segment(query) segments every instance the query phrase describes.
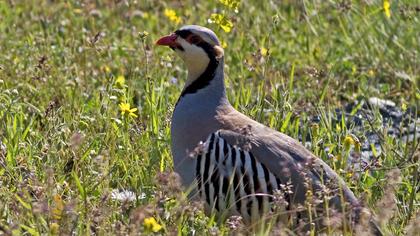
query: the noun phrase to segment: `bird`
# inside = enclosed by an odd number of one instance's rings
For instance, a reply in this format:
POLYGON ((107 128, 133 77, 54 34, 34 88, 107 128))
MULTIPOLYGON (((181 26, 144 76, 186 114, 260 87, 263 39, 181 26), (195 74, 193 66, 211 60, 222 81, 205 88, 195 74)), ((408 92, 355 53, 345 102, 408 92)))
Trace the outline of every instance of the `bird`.
MULTIPOLYGON (((156 45, 169 47, 181 58, 187 69, 187 79, 173 111, 171 122, 171 149, 173 157, 174 170, 181 178, 182 184, 191 190, 191 196, 195 196, 203 200, 210 212, 226 217, 238 215, 247 223, 257 222, 276 209, 281 209, 289 214, 285 217, 280 217, 284 221, 292 219, 296 226, 312 215, 312 221, 304 226, 309 229, 314 222, 317 230, 325 229, 325 205, 340 212, 357 224, 364 208, 342 178, 321 159, 317 157, 296 140, 287 135, 270 128, 254 120, 235 109, 228 101, 224 76, 224 51, 218 38, 212 30, 198 25, 186 25, 157 40, 156 45), (313 209, 309 210, 299 211, 299 207, 308 206, 308 201, 313 209)), ((369 213, 369 226, 374 235, 383 235, 369 213)))

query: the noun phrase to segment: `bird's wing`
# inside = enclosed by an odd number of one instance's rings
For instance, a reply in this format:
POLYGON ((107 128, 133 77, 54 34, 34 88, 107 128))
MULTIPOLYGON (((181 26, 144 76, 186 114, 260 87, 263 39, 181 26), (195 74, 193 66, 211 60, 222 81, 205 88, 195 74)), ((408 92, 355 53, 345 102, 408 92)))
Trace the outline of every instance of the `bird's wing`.
MULTIPOLYGON (((268 128, 269 127, 260 127, 249 134, 242 134, 228 130, 220 130, 215 132, 230 145, 237 147, 250 152, 255 158, 280 180, 282 184, 291 184, 293 194, 290 200, 294 203, 304 204, 307 194, 312 194, 314 198, 319 194, 320 197, 328 197, 330 204, 338 209, 342 208, 342 199, 354 206, 358 205, 358 201, 342 179, 323 161, 315 156, 297 141, 288 136, 268 128), (311 189, 311 193, 307 192, 311 189)), ((317 199, 322 201, 323 199, 317 199)))
MULTIPOLYGON (((351 219, 358 223, 362 208, 358 200, 350 189, 346 185, 343 179, 335 172, 323 161, 315 156, 297 141, 286 135, 261 125, 257 127, 248 134, 243 134, 229 130, 219 130, 215 133, 230 145, 244 150, 251 153, 259 163, 264 166, 279 179, 282 184, 292 183, 293 195, 289 198, 292 204, 303 204, 307 199, 309 189, 313 197, 319 192, 323 194, 327 193, 328 204, 330 209, 333 208, 355 218, 351 219)), ((375 235, 384 235, 372 217, 369 220, 370 231, 375 235)), ((326 203, 324 198, 316 205, 316 209, 322 210, 326 203)), ((321 215, 320 223, 323 224, 321 215)))

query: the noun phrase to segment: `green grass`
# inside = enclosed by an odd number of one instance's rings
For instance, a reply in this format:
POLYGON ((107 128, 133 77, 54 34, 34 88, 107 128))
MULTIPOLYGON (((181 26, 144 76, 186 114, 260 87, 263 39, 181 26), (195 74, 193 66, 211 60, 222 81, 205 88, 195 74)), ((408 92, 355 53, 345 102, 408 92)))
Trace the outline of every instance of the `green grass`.
MULTIPOLYGON (((357 196, 362 196, 367 205, 380 216, 384 231, 391 235, 403 235, 419 225, 419 158, 418 141, 406 143, 385 134, 381 143, 380 165, 353 177, 351 167, 327 157, 322 148, 329 146, 333 156, 344 156, 343 138, 352 133, 362 140, 367 136, 344 124, 332 125, 331 112, 357 100, 374 97, 393 100, 399 107, 410 107, 418 117, 420 70, 419 1, 391 1, 391 19, 384 16, 382 1, 242 1, 237 13, 217 1, 34 1, 0 1, 0 139, 2 147, 0 151, 0 232, 13 235, 68 234, 120 234, 144 232, 144 218, 154 216, 162 227, 157 234, 179 233, 188 234, 195 230, 197 234, 228 233, 229 227, 217 224, 202 213, 198 207, 182 200, 177 183, 169 176, 157 173, 170 171, 172 167, 170 148, 170 116, 187 74, 182 63, 171 50, 154 47, 154 40, 175 30, 183 24, 199 24, 211 28, 227 46, 225 50, 228 95, 232 104, 241 111, 259 121, 296 138, 299 133, 312 134, 312 150, 343 176, 357 196), (218 25, 206 23, 214 11, 222 13, 232 21, 234 28, 227 34, 218 25), (114 189, 128 189, 140 196, 133 202, 114 201, 109 194, 114 189), (122 98, 138 109, 138 118, 121 116, 118 104, 122 98), (174 9, 181 18, 182 24, 171 22, 164 14, 164 8, 174 9), (321 122, 315 126, 310 119, 311 115, 321 115, 321 122), (115 84, 116 78, 121 75, 126 78, 123 86, 115 84), (268 49, 268 55, 261 56, 260 48, 268 49), (145 31, 149 34, 143 38, 138 34, 145 31), (173 76, 178 82, 170 82, 173 76)), ((378 112, 372 124, 364 123, 364 130, 383 130, 378 112)))

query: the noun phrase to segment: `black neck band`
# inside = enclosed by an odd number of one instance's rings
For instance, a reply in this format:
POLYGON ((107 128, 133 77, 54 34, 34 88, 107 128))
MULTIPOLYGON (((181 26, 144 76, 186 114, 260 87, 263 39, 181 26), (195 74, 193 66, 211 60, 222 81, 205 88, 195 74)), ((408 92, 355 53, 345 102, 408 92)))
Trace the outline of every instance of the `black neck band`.
POLYGON ((209 85, 212 80, 215 76, 215 73, 217 68, 219 64, 219 62, 216 58, 214 54, 214 49, 210 49, 213 51, 211 54, 205 50, 210 60, 204 72, 196 79, 182 91, 181 95, 182 97, 187 94, 195 93, 199 90, 209 85))
MULTIPOLYGON (((210 44, 204 41, 202 41, 195 45, 201 47, 206 53, 209 59, 209 63, 206 68, 204 72, 196 79, 182 91, 181 96, 182 97, 186 95, 187 94, 191 94, 195 93, 199 90, 209 85, 211 81, 215 76, 215 73, 217 68, 219 64, 219 62, 216 58, 216 53, 214 47, 210 44)), ((190 35, 192 34, 192 32, 188 30, 178 30, 174 33, 181 37, 185 39, 190 35)))

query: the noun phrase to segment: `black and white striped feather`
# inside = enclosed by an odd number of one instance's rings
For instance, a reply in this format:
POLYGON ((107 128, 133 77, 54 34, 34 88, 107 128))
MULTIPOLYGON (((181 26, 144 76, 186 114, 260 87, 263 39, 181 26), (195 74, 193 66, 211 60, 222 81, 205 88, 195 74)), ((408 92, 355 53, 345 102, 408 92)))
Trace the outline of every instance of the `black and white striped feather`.
MULTIPOLYGON (((220 136, 219 132, 215 132, 210 135, 197 155, 196 172, 197 189, 200 196, 208 205, 212 210, 216 210, 220 213, 228 215, 241 215, 245 221, 254 221, 261 218, 265 214, 272 210, 273 195, 275 191, 280 189, 280 180, 272 173, 268 169, 265 165, 257 160, 252 153, 230 144, 220 136)), ((284 199, 290 199, 286 195, 284 199)))

